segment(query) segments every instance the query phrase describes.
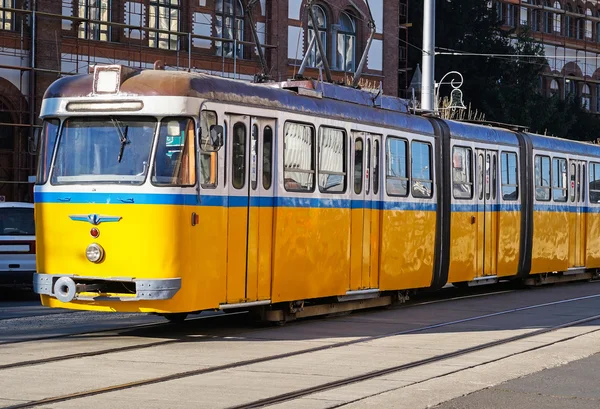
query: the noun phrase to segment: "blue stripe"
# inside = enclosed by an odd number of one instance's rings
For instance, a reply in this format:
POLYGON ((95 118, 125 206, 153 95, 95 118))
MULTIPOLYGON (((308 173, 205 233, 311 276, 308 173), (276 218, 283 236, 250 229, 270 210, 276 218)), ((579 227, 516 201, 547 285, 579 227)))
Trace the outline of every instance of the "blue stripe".
MULTIPOLYGON (((59 203, 82 204, 96 203, 97 204, 144 204, 167 205, 195 205, 199 204, 197 195, 175 194, 142 194, 120 193, 105 193, 61 192, 34 192, 34 202, 39 203, 59 203)), ((203 200, 210 196, 202 196, 203 200)))
POLYGON ((482 211, 491 212, 504 212, 521 211, 521 204, 517 203, 513 203, 509 204, 451 204, 451 212, 484 212, 482 211))

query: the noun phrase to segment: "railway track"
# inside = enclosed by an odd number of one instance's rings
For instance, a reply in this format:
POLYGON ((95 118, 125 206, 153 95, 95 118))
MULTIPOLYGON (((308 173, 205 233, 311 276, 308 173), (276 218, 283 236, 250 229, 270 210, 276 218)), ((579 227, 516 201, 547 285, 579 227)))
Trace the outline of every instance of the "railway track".
MULTIPOLYGON (((374 336, 368 336, 348 341, 343 341, 295 351, 271 355, 202 368, 178 372, 163 376, 148 378, 101 388, 87 390, 9 406, 5 409, 14 409, 29 408, 41 405, 47 405, 145 386, 222 371, 241 368, 256 364, 269 362, 316 353, 322 351, 345 347, 391 337, 440 329, 511 314, 584 301, 599 299, 600 293, 584 296, 543 303, 499 311, 400 331, 394 331, 374 336)), ((302 389, 239 405, 233 408, 255 408, 293 400, 316 393, 375 378, 388 374, 398 372, 482 350, 537 336, 560 329, 585 323, 600 320, 600 315, 593 315, 586 318, 563 323, 531 332, 501 339, 454 351, 399 365, 393 365, 381 370, 372 371, 312 387, 302 389)), ((10 366, 12 368, 56 361, 54 357, 51 361, 25 362, 10 366)), ((80 355, 68 359, 73 359, 86 355, 80 355)), ((92 354, 97 355, 100 351, 92 354)), ((541 348, 537 347, 530 350, 541 348)))
MULTIPOLYGON (((176 328, 180 332, 200 321, 212 321, 213 326, 221 327, 242 316, 246 312, 236 312, 222 315, 204 316, 190 318, 182 324, 175 326, 171 323, 167 322, 150 323, 91 331, 56 335, 0 342, 0 347, 3 346, 28 342, 52 340, 63 338, 71 338, 84 335, 99 335, 104 333, 133 331, 137 330, 168 329, 176 328)), ((131 345, 120 347, 100 349, 95 351, 65 354, 40 359, 36 359, 5 364, 0 364, 0 370, 24 367, 74 359, 105 355, 115 353, 133 351, 190 341, 184 338, 159 341, 138 345, 131 345)), ((516 291, 512 289, 483 289, 477 293, 464 295, 464 290, 449 291, 445 296, 440 298, 440 292, 431 295, 425 294, 417 298, 416 300, 402 306, 403 309, 433 304, 504 294, 516 291)), ((209 338, 219 339, 234 336, 241 330, 235 329, 219 335, 209 333, 204 335, 204 339, 209 338)), ((367 316, 379 310, 366 310, 359 312, 363 315, 367 316)), ((294 325, 302 325, 308 321, 303 320, 294 323, 294 325)), ((244 328, 245 333, 252 332, 252 329, 244 328)))

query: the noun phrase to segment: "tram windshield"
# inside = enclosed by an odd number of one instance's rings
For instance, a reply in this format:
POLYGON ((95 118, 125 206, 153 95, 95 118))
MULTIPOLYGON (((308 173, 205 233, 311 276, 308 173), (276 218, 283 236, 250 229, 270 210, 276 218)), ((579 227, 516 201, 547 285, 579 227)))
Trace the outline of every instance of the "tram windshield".
POLYGON ((156 129, 157 119, 148 117, 125 117, 110 116, 106 117, 69 118, 64 123, 59 141, 51 182, 55 184, 90 183, 115 183, 142 184, 146 178, 149 166, 153 139, 156 129))

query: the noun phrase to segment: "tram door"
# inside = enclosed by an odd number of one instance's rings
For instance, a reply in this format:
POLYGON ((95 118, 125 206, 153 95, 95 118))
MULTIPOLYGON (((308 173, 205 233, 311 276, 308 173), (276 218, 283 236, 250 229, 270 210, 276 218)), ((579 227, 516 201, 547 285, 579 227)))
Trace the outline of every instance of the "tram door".
POLYGON ((228 249, 227 272, 227 303, 236 303, 270 299, 273 204, 273 152, 275 137, 276 123, 275 119, 258 118, 246 116, 230 115, 228 119, 228 148, 226 165, 228 178, 226 182, 229 194, 228 213, 228 234, 227 241, 228 249))
POLYGON ((351 227, 351 266, 349 287, 351 291, 379 287, 379 253, 380 221, 381 213, 378 208, 380 191, 381 136, 362 132, 352 132, 352 174, 351 227))
POLYGON ((570 210, 569 219, 570 229, 569 252, 569 268, 582 267, 585 265, 585 251, 586 247, 585 238, 586 215, 585 211, 586 185, 585 179, 586 175, 586 163, 582 161, 569 160, 569 173, 570 177, 569 190, 569 196, 570 210))
POLYGON ((497 275, 497 269, 498 205, 499 201, 498 194, 498 155, 496 151, 477 149, 477 214, 476 218, 477 226, 477 249, 476 276, 479 277, 497 275))

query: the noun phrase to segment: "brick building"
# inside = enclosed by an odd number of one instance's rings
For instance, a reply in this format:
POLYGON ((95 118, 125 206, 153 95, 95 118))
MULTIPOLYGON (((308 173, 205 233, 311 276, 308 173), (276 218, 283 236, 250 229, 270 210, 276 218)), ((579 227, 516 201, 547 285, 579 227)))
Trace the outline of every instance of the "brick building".
MULTIPOLYGON (((39 121, 38 116, 42 97, 48 85, 61 76, 85 73, 95 64, 117 64, 150 68, 156 60, 163 60, 167 69, 198 71, 245 80, 253 80, 262 68, 254 41, 253 24, 264 52, 268 76, 274 80, 285 80, 297 74, 304 54, 309 53, 304 77, 319 78, 321 61, 315 47, 307 51, 311 37, 317 32, 322 40, 334 80, 348 82, 358 65, 369 36, 368 7, 364 0, 314 0, 313 7, 318 26, 316 31, 309 22, 308 0, 0 0, 0 200, 31 200, 31 186, 27 178, 34 174, 35 158, 30 152, 29 142, 39 121)), ((382 88, 384 94, 397 95, 406 85, 406 32, 407 0, 368 0, 376 28, 363 73, 363 81, 369 86, 382 88)))
POLYGON ((585 108, 594 113, 600 113, 600 1, 546 0, 503 0, 495 2, 496 9, 506 28, 513 28, 524 25, 529 26, 534 38, 543 44, 548 62, 541 79, 543 92, 547 95, 558 94, 563 98, 570 95, 578 99, 585 108))

